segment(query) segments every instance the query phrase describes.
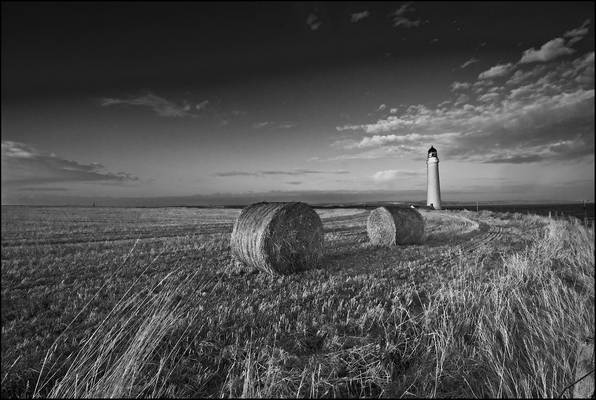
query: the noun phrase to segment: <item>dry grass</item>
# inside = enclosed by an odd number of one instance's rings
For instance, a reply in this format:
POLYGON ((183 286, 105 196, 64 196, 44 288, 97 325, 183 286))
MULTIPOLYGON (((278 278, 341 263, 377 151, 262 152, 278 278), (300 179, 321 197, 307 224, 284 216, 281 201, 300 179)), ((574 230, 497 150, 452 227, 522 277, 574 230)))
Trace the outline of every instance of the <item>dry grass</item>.
MULTIPOLYGON (((76 304, 77 314, 86 303, 88 307, 76 318, 56 314, 63 325, 62 335, 39 347, 39 356, 28 364, 32 369, 29 392, 23 380, 27 364, 5 345, 20 326, 5 316, 5 305, 10 313, 18 294, 4 282, 14 282, 18 271, 11 266, 22 266, 25 253, 3 249, 3 361, 3 394, 25 396, 80 397, 333 397, 554 397, 573 380, 576 349, 586 338, 594 338, 594 231, 579 224, 531 216, 511 220, 506 213, 452 213, 455 221, 462 215, 481 224, 476 230, 471 222, 461 222, 461 231, 451 233, 460 239, 440 241, 451 214, 426 218, 430 232, 438 232, 429 245, 374 249, 366 243, 365 214, 323 217, 326 233, 326 258, 323 267, 286 277, 235 270, 230 263, 228 242, 221 231, 208 237, 185 235, 160 243, 139 243, 134 249, 121 247, 118 258, 112 252, 98 259, 121 259, 110 269, 109 282, 94 300, 92 291, 76 304), (483 224, 501 227, 507 234, 467 254, 458 250, 458 240, 468 242, 484 237, 483 224), (510 241, 526 243, 521 249, 512 249, 510 241)), ((54 259, 56 251, 38 247, 39 260, 54 259)), ((19 303, 33 318, 43 316, 25 303, 19 303)), ((222 223, 229 228, 236 214, 230 213, 222 223)), ((30 288, 30 304, 41 301, 30 288)), ((23 350, 29 345, 11 341, 23 350)))
POLYGON ((393 388, 393 393, 399 395, 410 393, 420 396, 447 397, 555 397, 573 378, 576 348, 586 338, 594 338, 594 233, 575 223, 551 221, 542 237, 536 237, 533 245, 523 252, 511 254, 503 260, 502 267, 487 280, 479 280, 473 269, 479 266, 459 264, 454 279, 444 284, 421 314, 422 329, 418 334, 423 341, 414 372, 401 377, 398 385, 393 388))

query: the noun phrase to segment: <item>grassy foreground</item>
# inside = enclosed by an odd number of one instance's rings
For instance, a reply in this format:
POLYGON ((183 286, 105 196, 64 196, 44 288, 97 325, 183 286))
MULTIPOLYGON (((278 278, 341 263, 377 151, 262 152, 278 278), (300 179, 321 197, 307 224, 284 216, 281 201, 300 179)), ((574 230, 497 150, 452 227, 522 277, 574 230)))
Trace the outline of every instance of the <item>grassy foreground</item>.
MULTIPOLYGON (((322 397, 410 397, 555 397, 573 380, 577 345, 594 336, 594 231, 576 223, 537 217, 483 212, 481 220, 509 227, 511 232, 532 232, 465 252, 442 242, 439 234, 427 238, 427 245, 404 250, 370 248, 362 234, 363 215, 350 217, 357 229, 348 230, 341 216, 328 221, 329 264, 303 274, 272 277, 232 265, 227 258, 226 235, 220 235, 200 249, 211 258, 188 259, 175 250, 190 244, 168 241, 168 246, 145 248, 140 261, 135 259, 142 244, 132 246, 112 261, 110 275, 93 274, 94 291, 86 294, 52 337, 51 346, 41 346, 34 369, 27 374, 6 339, 14 323, 5 319, 4 311, 13 311, 14 300, 3 285, 3 333, 2 390, 5 395, 67 397, 322 397), (346 228, 353 237, 346 244, 360 247, 354 254, 343 248, 346 228), (131 264, 144 267, 124 279, 131 264), (387 262, 397 255, 400 263, 387 262)), ((10 273, 4 262, 9 258, 3 249, 3 279, 10 273)))

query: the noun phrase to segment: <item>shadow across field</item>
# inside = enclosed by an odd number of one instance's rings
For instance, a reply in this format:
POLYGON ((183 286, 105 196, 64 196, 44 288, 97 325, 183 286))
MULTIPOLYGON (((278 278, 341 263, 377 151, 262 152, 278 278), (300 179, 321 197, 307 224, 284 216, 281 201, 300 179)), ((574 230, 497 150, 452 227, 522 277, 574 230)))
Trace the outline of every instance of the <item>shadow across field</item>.
MULTIPOLYGON (((354 246, 344 248, 342 252, 335 252, 326 254, 321 268, 331 273, 335 273, 340 271, 344 274, 352 275, 363 274, 373 274, 381 270, 389 268, 394 269, 402 269, 404 263, 415 261, 430 255, 425 249, 425 245, 417 245, 385 247, 376 246, 369 243, 361 243, 354 246)), ((403 279, 408 278, 405 275, 403 279)))
MULTIPOLYGON (((421 264, 428 260, 433 259, 447 247, 455 250, 466 247, 473 247, 485 241, 491 226, 451 213, 442 213, 438 212, 433 214, 425 213, 425 236, 423 242, 417 245, 400 245, 385 247, 373 245, 369 242, 364 218, 350 226, 326 226, 325 258, 322 264, 322 268, 332 273, 340 272, 351 275, 355 274, 376 273, 380 270, 388 269, 392 270, 409 269, 408 264, 415 263, 421 264)), ((403 279, 408 278, 406 273, 403 279)))

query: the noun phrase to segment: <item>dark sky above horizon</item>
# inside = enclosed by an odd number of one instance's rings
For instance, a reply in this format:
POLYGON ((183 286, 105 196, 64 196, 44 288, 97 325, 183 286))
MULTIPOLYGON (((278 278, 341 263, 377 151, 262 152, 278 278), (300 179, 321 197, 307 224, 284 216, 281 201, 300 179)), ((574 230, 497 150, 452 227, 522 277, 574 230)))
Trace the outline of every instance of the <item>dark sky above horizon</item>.
POLYGON ((2 2, 2 204, 37 203, 98 196, 123 197, 165 197, 286 191, 300 196, 300 192, 395 191, 396 199, 426 188, 425 151, 433 144, 439 151, 441 186, 445 200, 594 200, 594 2, 224 2, 129 2, 34 3, 2 2))

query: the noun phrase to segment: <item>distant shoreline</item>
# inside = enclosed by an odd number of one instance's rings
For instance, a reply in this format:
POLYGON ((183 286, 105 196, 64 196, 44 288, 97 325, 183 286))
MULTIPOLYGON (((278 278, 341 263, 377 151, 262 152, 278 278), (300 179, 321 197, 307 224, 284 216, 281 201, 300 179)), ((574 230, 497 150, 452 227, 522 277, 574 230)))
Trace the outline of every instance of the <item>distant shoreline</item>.
MULTIPOLYGON (((574 202, 568 201, 536 202, 538 201, 518 202, 508 202, 504 201, 482 202, 442 202, 443 209, 459 209, 473 207, 517 207, 525 207, 523 208, 536 207, 571 206, 590 207, 594 207, 595 201, 578 201, 574 202)), ((206 209, 219 208, 226 209, 243 208, 252 203, 247 204, 205 205, 176 204, 168 205, 94 205, 96 206, 76 204, 71 205, 67 204, 63 205, 47 205, 3 204, 2 207, 20 207, 43 208, 197 208, 206 209)), ((387 205, 408 205, 412 204, 419 207, 425 206, 424 202, 416 201, 393 202, 383 201, 377 202, 341 203, 312 203, 306 202, 314 208, 366 208, 377 207, 387 205)))

